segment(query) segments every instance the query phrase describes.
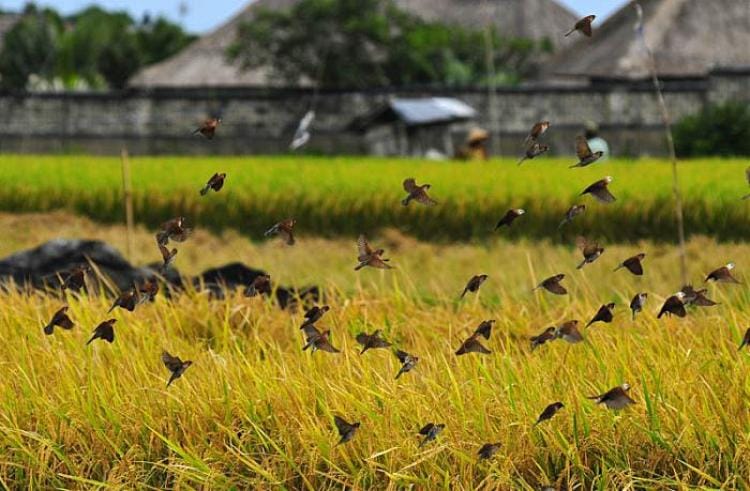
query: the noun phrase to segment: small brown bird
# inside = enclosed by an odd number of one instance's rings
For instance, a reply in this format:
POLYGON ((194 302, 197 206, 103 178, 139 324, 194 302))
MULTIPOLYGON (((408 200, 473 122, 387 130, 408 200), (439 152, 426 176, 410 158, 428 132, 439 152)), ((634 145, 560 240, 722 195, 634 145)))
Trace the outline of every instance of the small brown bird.
POLYGON ((532 291, 542 288, 546 290, 551 293, 558 295, 564 295, 568 293, 567 290, 559 283, 565 278, 565 274, 561 273, 553 276, 546 279, 533 289, 532 291))
POLYGON ((588 186, 581 194, 582 195, 589 194, 601 203, 612 203, 617 199, 611 193, 608 188, 608 186, 614 179, 610 176, 606 176, 606 177, 588 186))
POLYGON ((356 335, 356 341, 364 348, 360 351, 360 355, 364 354, 367 350, 371 349, 388 348, 392 344, 384 340, 381 336, 381 330, 377 329, 372 334, 368 334, 363 332, 356 335))
POLYGON ((469 280, 462 293, 460 297, 462 299, 464 298, 467 292, 475 293, 478 292, 482 284, 487 280, 488 276, 487 274, 482 274, 478 275, 475 275, 469 280))
POLYGON ((624 261, 614 270, 615 272, 623 268, 627 269, 629 271, 634 275, 638 276, 642 276, 644 272, 642 262, 646 255, 645 253, 640 253, 636 255, 631 257, 630 257, 624 261))
POLYGON ((193 132, 193 134, 200 134, 209 140, 213 139, 216 131, 221 122, 221 118, 212 117, 205 120, 202 125, 193 132))
POLYGON ((576 151, 579 162, 569 167, 572 168, 585 167, 594 163, 600 159, 603 155, 603 151, 592 152, 589 146, 587 139, 582 135, 578 135, 576 138, 576 151))
POLYGON ((371 248, 364 235, 360 235, 357 242, 358 248, 358 259, 359 263, 355 268, 355 272, 367 266, 379 269, 393 269, 387 263, 390 259, 383 259, 384 249, 379 249, 375 250, 371 248))
POLYGON ((166 368, 172 373, 167 383, 167 388, 177 379, 181 377, 184 373, 193 363, 192 361, 182 361, 179 357, 173 356, 166 351, 162 351, 161 359, 166 368))
POLYGON ((395 379, 398 379, 401 375, 410 371, 415 367, 419 360, 418 357, 405 352, 400 350, 396 350, 394 354, 398 358, 402 365, 395 379))
POLYGON ((459 356, 470 353, 491 354, 491 351, 481 344, 478 338, 481 335, 475 333, 465 340, 456 352, 456 355, 459 356))
POLYGON ((750 328, 748 328, 745 333, 742 341, 738 349, 738 351, 743 349, 746 346, 750 345, 750 328))
POLYGON ((138 304, 142 303, 141 302, 138 290, 134 287, 124 291, 117 297, 112 305, 109 310, 108 313, 112 312, 115 308, 119 307, 128 311, 133 312, 138 304))
POLYGON ((554 417, 558 411, 565 407, 562 402, 554 402, 546 407, 543 411, 539 416, 534 426, 535 426, 554 417))
POLYGON ((352 440, 360 426, 360 422, 349 423, 341 417, 335 414, 334 418, 334 422, 340 438, 338 445, 340 445, 352 440))
POLYGON ((587 37, 591 37, 593 33, 592 30, 592 24, 596 17, 595 15, 589 15, 577 21, 574 26, 570 31, 565 34, 565 37, 567 37, 577 30, 587 37))
POLYGON ((167 270, 172 263, 173 263, 178 252, 176 248, 173 248, 171 251, 163 245, 159 244, 158 246, 163 259, 163 263, 160 269, 162 273, 167 270))
POLYGON ((86 275, 92 271, 91 265, 83 265, 74 268, 67 273, 61 285, 62 291, 67 289, 77 293, 85 286, 85 281, 86 275))
POLYGON ((670 315, 674 314, 681 318, 687 315, 684 302, 686 296, 684 292, 680 291, 667 298, 656 317, 659 319, 666 314, 670 315))
POLYGON ((686 305, 694 305, 698 307, 711 307, 719 304, 706 297, 707 289, 695 289, 690 285, 685 285, 680 291, 686 294, 682 302, 686 305))
POLYGON ((304 315, 305 319, 303 323, 299 329, 303 329, 308 326, 312 326, 322 318, 331 308, 327 305, 321 306, 323 307, 314 306, 307 310, 304 315))
POLYGON ((597 404, 603 404, 608 408, 614 410, 620 410, 626 408, 627 406, 637 403, 627 395, 630 388, 629 384, 625 383, 620 386, 611 389, 605 393, 600 395, 586 397, 591 400, 595 400, 597 404))
POLYGON ((485 339, 489 340, 493 325, 497 322, 494 320, 486 320, 481 322, 474 332, 474 335, 482 335, 485 339))
POLYGON ((440 432, 445 428, 445 424, 435 424, 430 422, 423 427, 419 431, 419 435, 425 436, 419 445, 419 448, 421 448, 428 443, 436 439, 440 432))
POLYGON ((569 343, 574 344, 578 343, 583 341, 584 339, 578 329, 579 320, 572 320, 565 322, 556 328, 555 333, 555 337, 563 340, 569 343))
POLYGON ((52 318, 49 323, 45 326, 43 330, 46 335, 52 335, 56 326, 60 327, 66 330, 70 330, 74 327, 74 323, 67 314, 69 306, 65 305, 55 312, 52 318))
POLYGON ((712 281, 728 283, 741 283, 732 274, 732 270, 735 269, 735 264, 731 262, 709 273, 704 281, 705 282, 712 281))
POLYGON ((156 235, 156 240, 159 245, 166 246, 170 240, 177 242, 185 242, 192 232, 193 231, 185 226, 185 217, 177 217, 161 224, 161 230, 156 235))
POLYGON ((550 121, 541 121, 534 124, 526 138, 524 142, 527 145, 538 140, 550 127, 550 121))
POLYGON ((306 343, 303 348, 304 351, 310 348, 313 353, 319 350, 331 353, 338 353, 341 351, 331 346, 329 339, 331 330, 327 330, 322 332, 317 329, 313 326, 306 326, 303 330, 306 339, 306 343))
POLYGON ((287 245, 291 246, 295 244, 295 239, 293 234, 293 230, 296 224, 296 220, 293 218, 289 218, 276 224, 266 231, 264 234, 267 237, 273 235, 280 235, 284 240, 287 245))
POLYGON ((635 320, 636 318, 636 314, 642 311, 648 297, 648 293, 637 293, 633 298, 630 304, 630 308, 632 312, 632 319, 635 320))
POLYGON ((531 351, 535 350, 537 347, 555 339, 556 339, 555 333, 556 331, 556 327, 547 327, 540 335, 534 336, 530 338, 531 342, 531 351))
POLYGON ((577 216, 585 212, 586 208, 586 204, 582 204, 578 205, 574 205, 569 208, 565 215, 565 218, 563 219, 558 227, 558 230, 564 226, 569 223, 577 216))
POLYGON ((612 322, 614 317, 613 310, 615 307, 615 303, 609 303, 601 306, 593 318, 586 324, 586 328, 593 324, 597 322, 610 323, 612 322))
POLYGON ((604 248, 599 246, 598 242, 590 241, 583 237, 577 237, 576 243, 583 256, 583 260, 577 267, 577 269, 582 269, 587 264, 592 263, 598 259, 604 251, 604 248))
POLYGON ((532 160, 537 157, 549 151, 549 145, 545 144, 541 144, 535 141, 533 141, 528 144, 526 148, 525 153, 517 163, 518 167, 527 160, 532 160))
POLYGON ((414 178, 407 178, 403 183, 403 188, 409 194, 401 202, 403 206, 408 206, 412 200, 428 206, 432 206, 438 203, 429 196, 426 191, 432 188, 430 184, 417 185, 414 178))
POLYGON ((500 219, 495 228, 497 230, 504 226, 510 227, 515 220, 520 217, 526 213, 524 209, 512 209, 508 210, 504 216, 500 219))
POLYGON ((491 458, 500 450, 501 446, 500 441, 495 443, 487 443, 482 446, 478 452, 478 456, 480 460, 487 460, 491 458))
POLYGON ((96 339, 102 339, 110 343, 114 343, 114 331, 113 327, 116 322, 116 319, 110 319, 103 322, 98 325, 93 332, 93 336, 90 338, 86 344, 87 345, 96 339))
POLYGON ((254 297, 261 294, 270 295, 272 292, 271 278, 270 275, 264 274, 260 274, 254 278, 250 285, 245 288, 244 295, 246 297, 254 297))
POLYGON ((210 191, 219 192, 223 188, 225 181, 226 177, 226 173, 215 173, 207 182, 204 187, 200 191, 200 195, 205 196, 210 191))

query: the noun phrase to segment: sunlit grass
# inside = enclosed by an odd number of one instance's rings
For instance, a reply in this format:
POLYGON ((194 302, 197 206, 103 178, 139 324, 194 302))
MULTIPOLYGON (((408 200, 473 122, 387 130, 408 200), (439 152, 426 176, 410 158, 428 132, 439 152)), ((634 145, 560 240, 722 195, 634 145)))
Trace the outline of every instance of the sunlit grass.
MULTIPOLYGON (((396 270, 354 272, 355 239, 328 240, 304 238, 291 249, 276 242, 252 243, 233 233, 218 238, 201 231, 180 247, 176 266, 189 274, 236 259, 268 270, 277 283, 298 285, 313 282, 325 288, 331 309, 319 326, 332 329, 332 342, 342 354, 302 352, 301 312, 284 312, 268 301, 234 296, 218 301, 194 292, 146 305, 131 313, 116 311, 116 343, 85 343, 95 325, 104 319, 111 300, 98 297, 67 298, 76 328, 45 338, 41 327, 62 302, 54 297, 10 291, 0 295, 0 331, 6 347, 0 351, 0 478, 8 488, 88 488, 100 484, 127 489, 142 488, 334 489, 350 488, 489 489, 535 489, 546 483, 561 489, 686 488, 692 486, 732 489, 748 488, 750 471, 750 354, 736 350, 750 319, 750 298, 744 285, 711 285, 709 294, 722 305, 690 312, 689 318, 655 320, 661 301, 680 286, 674 247, 650 243, 609 245, 600 260, 576 272, 579 254, 569 246, 544 243, 495 241, 482 245, 428 245, 391 232, 371 238, 384 246, 396 270), (618 303, 614 324, 589 327, 583 344, 570 346, 559 340, 530 353, 528 337, 566 319, 588 320, 603 302, 618 303), (354 334, 378 328, 396 346, 421 357, 417 368, 395 382, 398 360, 385 349, 358 355, 354 334), (487 357, 453 355, 462 341, 484 319, 497 319, 487 357), (630 382, 637 405, 618 414, 585 399, 623 382, 630 382), (541 279, 556 272, 568 273, 569 298, 529 291, 541 279), (162 349, 196 363, 167 390, 168 375, 159 358, 162 349), (332 420, 334 413, 363 423, 354 441, 338 447, 332 420), (647 254, 643 279, 612 270, 622 259, 643 249, 647 254), (417 430, 430 420, 448 425, 435 442, 418 450, 417 430), (626 305, 637 290, 651 293, 646 312, 633 323, 626 305), (482 272, 491 277, 478 293, 459 303, 458 297, 470 275, 482 272), (559 399, 567 406, 555 418, 535 428, 533 422, 546 405, 559 399), (476 451, 488 441, 501 441, 501 452, 490 462, 477 462, 476 451)), ((58 215, 0 216, 6 235, 1 254, 57 236, 103 237, 122 250, 125 240, 122 227, 95 227, 91 222, 58 215)), ((750 280, 750 255, 745 246, 694 239, 688 247, 691 278, 697 285, 707 271, 733 259, 742 280, 750 280)), ((140 229, 133 261, 139 264, 158 258, 150 232, 140 229)))

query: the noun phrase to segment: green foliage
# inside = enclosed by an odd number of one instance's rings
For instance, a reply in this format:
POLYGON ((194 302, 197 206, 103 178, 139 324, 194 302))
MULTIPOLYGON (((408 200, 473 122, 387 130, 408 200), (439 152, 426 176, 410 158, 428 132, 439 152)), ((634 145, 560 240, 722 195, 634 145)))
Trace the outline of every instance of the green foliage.
POLYGON ((513 84, 532 70, 531 61, 535 53, 549 49, 548 43, 519 39, 506 39, 493 30, 487 35, 484 31, 426 22, 400 9, 390 0, 303 0, 287 10, 259 10, 253 20, 240 25, 237 39, 227 54, 247 67, 270 66, 278 78, 290 84, 298 83, 300 79, 316 81, 327 87, 361 87, 434 83, 468 85, 487 82, 486 51, 491 45, 498 81, 513 84))
POLYGON ((711 156, 750 156, 750 103, 729 102, 724 104, 708 106, 699 113, 685 118, 678 123, 674 129, 675 144, 678 155, 682 157, 711 156))

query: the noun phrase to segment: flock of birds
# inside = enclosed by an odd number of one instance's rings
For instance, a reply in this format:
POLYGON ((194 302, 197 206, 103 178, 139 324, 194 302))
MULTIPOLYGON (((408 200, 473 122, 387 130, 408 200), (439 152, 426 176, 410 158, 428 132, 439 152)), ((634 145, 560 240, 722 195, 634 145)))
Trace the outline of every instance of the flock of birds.
MULTIPOLYGON (((330 343, 331 330, 320 330, 315 326, 331 308, 327 305, 313 306, 306 311, 300 329, 304 336, 303 351, 337 353, 341 352, 330 343)), ((161 268, 162 273, 172 264, 178 252, 176 248, 168 249, 169 242, 183 243, 192 233, 183 216, 164 222, 155 238, 163 260, 161 268)), ((705 307, 717 304, 706 296, 707 290, 686 286, 667 298, 658 313, 658 318, 668 315, 686 317, 688 305, 705 307)), ((532 350, 557 339, 574 344, 583 342, 578 320, 570 320, 548 328, 530 339, 532 350)), ((155 298, 159 288, 158 280, 152 279, 123 292, 116 299, 109 311, 119 307, 131 312, 138 306, 155 298)), ((357 263, 354 269, 358 271, 364 268, 392 269, 383 249, 372 247, 363 234, 357 240, 357 263)), ((484 320, 454 353, 458 356, 475 353, 488 355, 492 352, 482 344, 481 339, 489 340, 495 320, 484 320)), ((590 396, 591 400, 613 410, 620 410, 636 403, 629 395, 630 385, 624 383, 601 394, 590 396)), ((548 120, 534 124, 524 143, 526 150, 519 164, 543 154, 550 148, 539 140, 550 127, 548 120)), ((402 183, 407 196, 400 202, 407 207, 413 202, 432 207, 438 203, 427 193, 432 187, 428 184, 418 185, 414 178, 408 178, 402 183)), ((373 349, 392 349, 392 344, 382 337, 381 329, 371 333, 363 332, 356 335, 356 341, 361 347, 360 356, 373 349)), ((617 200, 607 187, 614 181, 610 175, 585 188, 580 195, 590 195, 598 202, 608 204, 617 200)), ((161 360, 169 372, 168 387, 185 373, 192 363, 162 351, 161 360)), ((578 236, 577 245, 583 255, 577 270, 596 261, 605 250, 596 242, 578 236)), ((78 292, 85 287, 85 279, 91 268, 85 265, 69 271, 62 280, 61 289, 78 292)), ((592 152, 584 136, 576 138, 576 150, 579 161, 571 167, 587 167, 602 158, 602 152, 592 152)), ((287 245, 295 244, 294 229, 296 221, 291 217, 278 223, 265 232, 265 236, 280 236, 287 245)), ((56 326, 68 330, 74 327, 66 305, 57 310, 44 328, 44 334, 52 335, 56 326)), ((351 441, 360 427, 361 422, 350 422, 335 414, 334 423, 339 435, 339 445, 351 441)), ((560 273, 543 280, 532 291, 542 290, 554 295, 566 295, 569 291, 561 284, 567 275, 560 273)), ((419 357, 399 349, 393 350, 400 363, 395 380, 417 368, 419 357)), ((740 283, 733 275, 734 263, 729 263, 707 274, 704 282, 740 283)), ((115 340, 114 326, 117 319, 107 319, 96 327, 87 345, 98 339, 111 343, 115 340)), ((245 296, 268 295, 273 291, 269 275, 259 275, 245 290, 245 296)), ((636 276, 644 275, 643 262, 647 254, 641 252, 622 261, 615 271, 623 269, 636 276)), ((437 438, 446 424, 429 422, 418 431, 421 436, 420 448, 437 438)), ((585 327, 598 322, 609 323, 613 322, 615 303, 609 303, 601 306, 585 327)), ((227 177, 226 173, 215 173, 199 192, 204 196, 211 192, 218 192, 223 188, 227 177)), ((537 418, 535 425, 551 420, 566 405, 558 401, 547 405, 537 418)), ((460 296, 477 293, 489 277, 485 273, 471 277, 460 296)), ((212 117, 194 132, 212 140, 221 120, 212 117)), ((525 214, 524 209, 509 209, 494 228, 508 227, 525 214)), ((630 304, 633 321, 643 309, 649 293, 640 292, 635 294, 630 304)), ((591 15, 578 21, 568 35, 576 31, 590 37, 595 16, 591 15)), ((586 210, 586 204, 573 204, 565 214, 559 228, 569 223, 586 210)), ((496 442, 483 444, 477 453, 480 459, 489 459, 499 451, 502 444, 496 442)), ((744 335, 740 348, 750 345, 750 328, 744 335)), ((750 183, 750 167, 747 176, 750 183)))

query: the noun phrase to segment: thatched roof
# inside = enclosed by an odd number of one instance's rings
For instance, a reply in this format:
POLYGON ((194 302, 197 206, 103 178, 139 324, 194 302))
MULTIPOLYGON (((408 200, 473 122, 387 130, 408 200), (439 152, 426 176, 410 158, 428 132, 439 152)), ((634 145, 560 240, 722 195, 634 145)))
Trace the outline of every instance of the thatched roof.
MULTIPOLYGON (((703 76, 715 67, 727 67, 750 66, 750 0, 639 0, 644 12, 644 30, 647 43, 654 53, 658 74, 666 76, 703 76)), ((649 75, 647 56, 637 38, 634 29, 637 17, 635 7, 630 2, 598 27, 595 22, 594 36, 590 39, 580 36, 575 45, 557 55, 549 65, 545 75, 549 77, 561 75, 604 77, 642 78, 649 75)))
MULTIPOLYGON (((293 5, 299 0, 255 0, 226 23, 189 46, 173 57, 144 69, 131 81, 131 85, 145 87, 228 86, 250 86, 275 85, 266 69, 241 70, 237 64, 230 63, 225 56, 226 50, 234 41, 237 28, 241 23, 252 19, 257 8, 283 9, 293 5)), ((486 25, 487 19, 493 19, 502 35, 518 37, 561 39, 561 34, 575 22, 575 16, 554 0, 396 0, 397 4, 427 20, 435 20, 467 26, 481 27, 486 25)))

